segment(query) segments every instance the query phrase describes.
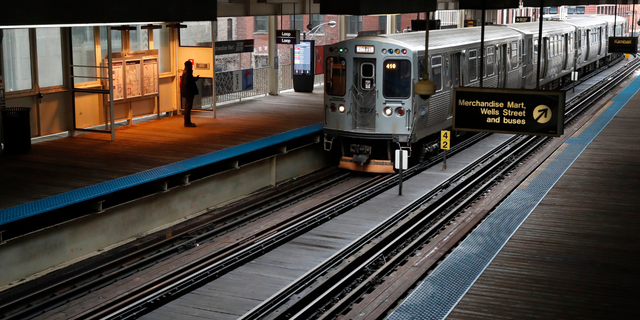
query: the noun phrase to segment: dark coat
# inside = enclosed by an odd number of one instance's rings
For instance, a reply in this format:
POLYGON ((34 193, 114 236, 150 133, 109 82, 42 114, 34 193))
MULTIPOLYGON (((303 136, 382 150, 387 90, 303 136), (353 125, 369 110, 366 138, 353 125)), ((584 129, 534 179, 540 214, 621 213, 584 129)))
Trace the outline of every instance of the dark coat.
POLYGON ((197 79, 193 77, 193 71, 185 69, 180 79, 180 86, 181 96, 186 97, 193 97, 199 93, 196 83, 197 79))

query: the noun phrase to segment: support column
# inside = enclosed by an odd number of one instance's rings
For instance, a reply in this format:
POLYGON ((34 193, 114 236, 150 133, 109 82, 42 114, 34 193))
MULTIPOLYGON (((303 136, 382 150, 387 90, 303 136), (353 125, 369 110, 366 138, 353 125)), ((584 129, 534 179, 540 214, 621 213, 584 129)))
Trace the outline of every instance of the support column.
POLYGON ((211 23, 212 50, 212 62, 211 66, 212 74, 212 110, 214 120, 216 117, 216 93, 215 87, 216 89, 215 82, 215 62, 216 58, 215 51, 215 43, 217 39, 217 20, 212 20, 211 23))
POLYGON ((279 66, 277 44, 276 44, 277 16, 272 15, 268 17, 268 38, 269 66, 270 64, 268 77, 269 91, 269 95, 278 95, 279 80, 278 73, 279 66))
POLYGON ((347 30, 346 16, 342 15, 340 15, 338 19, 339 33, 339 41, 343 41, 346 40, 347 30))

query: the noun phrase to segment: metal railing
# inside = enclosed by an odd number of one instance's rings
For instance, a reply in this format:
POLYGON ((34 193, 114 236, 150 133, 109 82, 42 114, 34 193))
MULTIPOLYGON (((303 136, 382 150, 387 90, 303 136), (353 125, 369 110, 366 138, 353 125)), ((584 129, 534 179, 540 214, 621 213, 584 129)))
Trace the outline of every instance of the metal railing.
MULTIPOLYGON (((257 96, 266 95, 269 93, 269 67, 265 68, 258 68, 254 69, 254 74, 253 81, 254 89, 250 90, 226 94, 216 95, 216 104, 229 102, 240 101, 245 98, 257 96)), ((278 91, 293 89, 293 85, 291 64, 286 64, 284 65, 280 65, 278 71, 278 91)), ((201 99, 195 99, 193 109, 206 110, 212 110, 213 97, 209 92, 199 87, 199 92, 207 92, 209 93, 199 98, 201 99)), ((314 79, 314 84, 317 85, 323 84, 324 80, 324 74, 317 74, 314 79)))

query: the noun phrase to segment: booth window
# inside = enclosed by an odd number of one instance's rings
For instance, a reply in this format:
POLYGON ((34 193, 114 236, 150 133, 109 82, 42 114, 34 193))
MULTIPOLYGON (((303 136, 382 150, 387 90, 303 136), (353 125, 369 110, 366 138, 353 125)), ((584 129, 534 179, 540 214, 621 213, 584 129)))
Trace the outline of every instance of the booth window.
POLYGON ((188 28, 181 28, 179 34, 179 45, 182 47, 212 47, 212 38, 211 21, 202 21, 200 22, 185 22, 188 28))
POLYGON ((171 30, 164 27, 161 29, 153 29, 153 37, 154 49, 158 50, 159 59, 158 66, 160 73, 167 72, 171 72, 171 64, 170 41, 170 34, 171 30))
POLYGON ((38 74, 38 83, 40 88, 58 86, 63 86, 62 58, 61 39, 60 28, 36 28, 36 43, 38 74))
POLYGON ((3 56, 3 60, 5 68, 4 73, 5 83, 5 91, 10 92, 15 91, 28 90, 32 88, 30 49, 29 40, 29 29, 4 29, 2 42, 3 56))
POLYGON ((389 59, 384 61, 383 66, 383 96, 386 98, 409 98, 411 94, 412 83, 411 62, 408 60, 401 60, 389 59))
POLYGON ((257 16, 255 17, 254 26, 254 32, 267 32, 267 26, 268 16, 257 16))
POLYGON ((130 43, 130 51, 149 50, 149 38, 147 29, 141 29, 141 25, 137 25, 135 30, 131 30, 129 33, 130 43))
POLYGON ((344 96, 346 93, 346 61, 344 58, 334 57, 329 57, 326 59, 325 76, 325 90, 326 94, 330 95, 339 96, 344 96))
MULTIPOLYGON (((122 32, 119 30, 111 30, 111 35, 112 37, 111 42, 112 48, 112 52, 122 52, 122 32)), ((108 54, 107 31, 107 27, 103 25, 100 29, 101 56, 101 59, 106 59, 108 54)))
MULTIPOLYGON (((73 65, 83 65, 87 66, 96 65, 95 45, 94 28, 92 27, 72 27, 71 30, 72 35, 73 65)), ((92 78, 82 78, 78 76, 85 76, 96 77, 96 69, 92 68, 79 67, 74 69, 74 83, 91 82, 96 80, 92 78)))

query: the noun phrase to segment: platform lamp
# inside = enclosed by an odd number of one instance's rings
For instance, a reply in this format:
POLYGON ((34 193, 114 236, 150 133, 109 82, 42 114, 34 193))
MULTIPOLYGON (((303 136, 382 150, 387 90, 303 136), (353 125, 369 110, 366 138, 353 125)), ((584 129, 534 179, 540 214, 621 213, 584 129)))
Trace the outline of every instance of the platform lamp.
POLYGON ((422 80, 418 81, 414 86, 414 93, 417 94, 424 100, 428 99, 431 95, 435 94, 435 84, 429 80, 428 67, 429 66, 428 62, 428 49, 429 29, 429 12, 426 12, 426 20, 428 20, 426 23, 425 38, 425 53, 424 57, 425 61, 425 66, 423 74, 422 80))
POLYGON ((305 39, 306 39, 306 35, 312 32, 313 30, 313 33, 309 39, 312 40, 315 35, 318 31, 321 26, 329 24, 328 25, 332 28, 333 28, 337 25, 336 21, 333 20, 326 22, 316 25, 318 26, 312 27, 312 24, 307 25, 307 27, 309 30, 308 32, 304 33, 303 32, 304 38, 305 39))

